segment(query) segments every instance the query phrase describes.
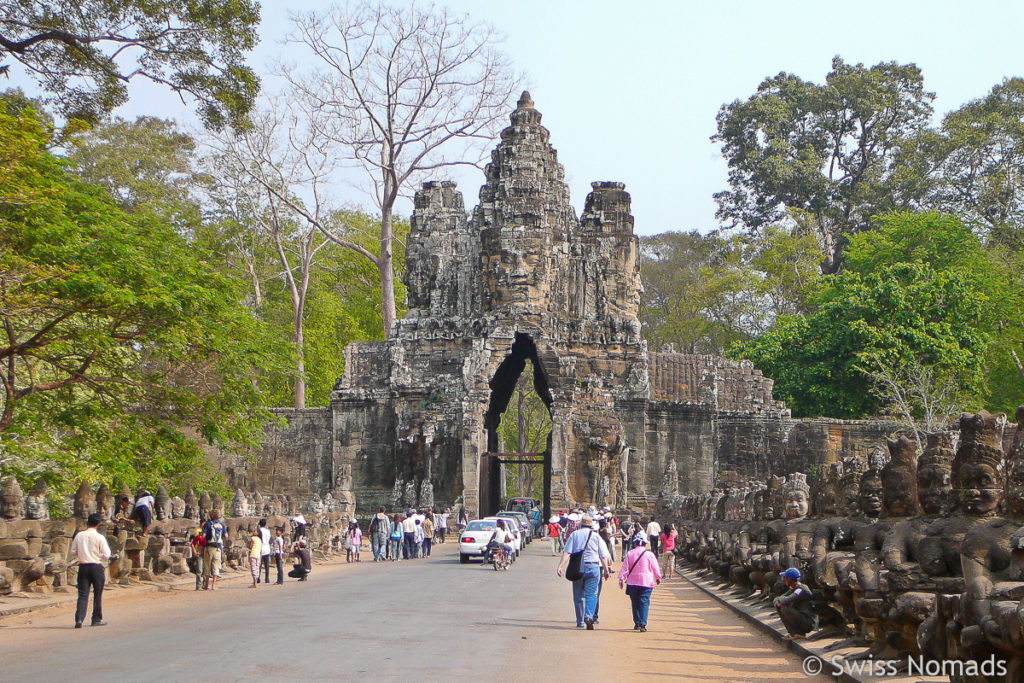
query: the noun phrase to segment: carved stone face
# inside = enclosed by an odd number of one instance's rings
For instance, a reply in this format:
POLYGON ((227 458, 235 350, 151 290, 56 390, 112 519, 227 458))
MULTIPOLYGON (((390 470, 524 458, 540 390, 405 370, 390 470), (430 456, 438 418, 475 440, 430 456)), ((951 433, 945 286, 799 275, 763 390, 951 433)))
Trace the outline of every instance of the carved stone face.
POLYGON ((21 518, 24 512, 24 503, 22 491, 14 477, 8 477, 3 479, 2 484, 0 484, 0 518, 11 520, 21 518))
POLYGON ((877 517, 880 513, 882 508, 883 488, 880 480, 870 477, 864 477, 861 482, 859 488, 858 505, 861 512, 868 517, 877 517))
POLYGON ((918 468, 917 476, 918 492, 918 499, 923 513, 927 515, 944 515, 949 513, 953 506, 953 490, 949 465, 930 464, 918 468))
POLYGON ((916 502, 913 498, 914 481, 909 473, 901 472, 891 472, 883 483, 883 507, 889 517, 909 516, 915 512, 916 502))
POLYGON ((838 513, 844 515, 852 515, 856 514, 859 504, 859 491, 856 485, 851 485, 840 490, 838 500, 839 504, 838 513))
POLYGON ((787 493, 784 504, 787 519, 797 519, 805 517, 808 511, 808 496, 803 490, 795 490, 787 493))
POLYGON ((966 515, 985 515, 996 511, 1002 499, 1003 491, 1003 484, 1001 476, 990 464, 964 464, 960 469, 960 487, 956 492, 961 509, 966 515))

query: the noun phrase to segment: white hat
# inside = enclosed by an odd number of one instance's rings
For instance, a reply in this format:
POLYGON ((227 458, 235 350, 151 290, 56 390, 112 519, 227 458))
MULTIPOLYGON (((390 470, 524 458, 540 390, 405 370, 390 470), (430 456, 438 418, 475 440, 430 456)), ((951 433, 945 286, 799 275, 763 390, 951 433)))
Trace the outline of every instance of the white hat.
POLYGON ((549 518, 549 523, 557 523, 561 520, 560 519, 558 515, 552 515, 550 519, 549 518))
POLYGON ((581 517, 580 514, 574 512, 568 515, 568 519, 571 521, 580 521, 581 517))

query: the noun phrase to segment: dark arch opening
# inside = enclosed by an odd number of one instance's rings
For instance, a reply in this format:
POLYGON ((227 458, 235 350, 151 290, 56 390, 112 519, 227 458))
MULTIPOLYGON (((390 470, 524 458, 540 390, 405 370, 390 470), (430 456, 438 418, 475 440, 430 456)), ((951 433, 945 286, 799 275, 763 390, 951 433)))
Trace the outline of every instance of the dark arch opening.
POLYGON ((487 455, 481 465, 481 479, 480 484, 481 500, 480 510, 483 515, 492 514, 497 511, 505 494, 501 489, 502 473, 506 460, 521 467, 543 465, 543 514, 545 520, 550 514, 551 442, 551 432, 548 433, 542 459, 538 462, 535 455, 527 457, 535 464, 529 465, 520 458, 513 458, 508 454, 498 455, 501 450, 501 439, 499 427, 528 360, 532 365, 533 388, 547 410, 550 418, 552 399, 548 375, 540 362, 535 341, 527 334, 517 332, 509 354, 502 362, 489 382, 491 393, 488 409, 485 415, 484 423, 487 435, 487 455))
POLYGON ((534 389, 550 412, 552 399, 547 376, 539 360, 536 345, 529 335, 517 332, 509 355, 499 366, 494 376, 488 383, 491 390, 491 398, 488 410, 485 416, 485 426, 487 430, 487 448, 491 453, 500 450, 500 444, 498 430, 502 415, 506 410, 516 387, 517 382, 525 367, 527 360, 531 362, 533 369, 534 389))

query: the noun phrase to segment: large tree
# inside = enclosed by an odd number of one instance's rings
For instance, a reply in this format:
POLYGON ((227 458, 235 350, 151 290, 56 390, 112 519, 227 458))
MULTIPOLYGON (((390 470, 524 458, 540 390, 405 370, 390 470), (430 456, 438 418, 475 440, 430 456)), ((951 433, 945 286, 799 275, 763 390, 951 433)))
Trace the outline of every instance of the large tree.
POLYGON ((888 215, 877 229, 857 235, 850 244, 846 271, 823 280, 821 289, 812 296, 813 310, 805 314, 780 317, 769 331, 732 349, 733 355, 749 358, 775 382, 775 394, 793 409, 794 415, 860 418, 887 411, 907 412, 897 405, 901 400, 918 419, 935 407, 940 394, 959 400, 959 408, 978 407, 986 393, 986 361, 994 332, 996 312, 993 303, 1000 284, 978 238, 957 219, 936 213, 888 215), (914 390, 926 394, 923 402, 905 396, 914 390))
POLYGON ((933 94, 925 91, 920 70, 914 64, 881 63, 871 67, 851 65, 836 57, 824 84, 817 84, 784 72, 763 81, 753 96, 723 106, 717 115, 718 131, 711 139, 720 143, 729 167, 729 190, 715 194, 718 218, 730 225, 754 230, 786 220, 817 235, 823 257, 821 271, 827 275, 841 268, 843 248, 850 235, 868 227, 871 217, 886 210, 902 207, 915 201, 905 194, 923 190, 905 178, 906 165, 901 162, 905 149, 930 120, 933 94))
MULTIPOLYGON (((244 62, 244 53, 255 47, 260 16, 258 1, 249 0, 13 0, 0 4, 0 60, 15 60, 49 93, 63 115, 95 122, 127 100, 129 82, 142 78, 165 86, 182 96, 198 99, 202 121, 212 128, 242 125, 259 87, 259 79, 244 62)), ((7 72, 12 64, 1 64, 0 70, 7 72)))
POLYGON ((0 104, 0 134, 5 152, 0 163, 0 406, 0 450, 9 456, 3 468, 28 477, 47 471, 61 485, 78 475, 113 477, 127 483, 193 478, 203 473, 203 455, 191 433, 225 445, 231 442, 251 443, 262 435, 263 403, 257 382, 259 374, 278 365, 279 355, 263 327, 240 304, 240 288, 206 264, 204 255, 157 212, 127 212, 102 186, 85 183, 65 168, 66 162, 46 151, 50 133, 27 109, 12 117, 0 104))
MULTIPOLYGON (((381 3, 348 3, 319 13, 311 12, 294 17, 295 30, 290 41, 305 48, 309 56, 307 70, 288 69, 285 73, 303 107, 333 152, 368 174, 370 194, 380 215, 379 248, 374 256, 364 249, 355 250, 373 261, 379 271, 385 333, 389 335, 396 313, 393 261, 394 237, 393 218, 396 201, 404 194, 411 194, 419 180, 442 173, 447 166, 476 163, 510 111, 518 84, 507 58, 497 48, 502 37, 491 27, 431 6, 392 7, 381 3)), ((351 241, 338 243, 353 249, 351 241)))

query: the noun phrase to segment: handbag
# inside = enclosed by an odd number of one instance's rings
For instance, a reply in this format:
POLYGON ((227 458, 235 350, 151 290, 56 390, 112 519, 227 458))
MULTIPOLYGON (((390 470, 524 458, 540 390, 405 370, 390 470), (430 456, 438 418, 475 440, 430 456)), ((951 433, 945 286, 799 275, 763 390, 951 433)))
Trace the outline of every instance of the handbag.
POLYGON ((635 559, 630 567, 624 580, 625 580, 627 584, 626 589, 628 595, 628 580, 639 561, 643 558, 644 554, 651 551, 649 549, 645 549, 644 552, 640 553, 635 559))
POLYGON ((565 579, 572 581, 583 579, 582 564, 583 553, 588 546, 594 530, 591 530, 582 549, 576 552, 570 554, 570 558, 565 573, 565 579))

